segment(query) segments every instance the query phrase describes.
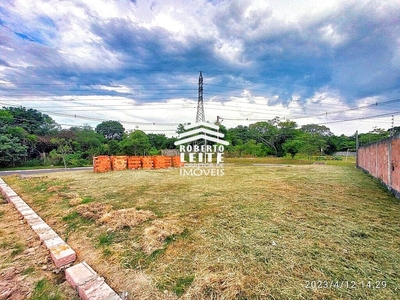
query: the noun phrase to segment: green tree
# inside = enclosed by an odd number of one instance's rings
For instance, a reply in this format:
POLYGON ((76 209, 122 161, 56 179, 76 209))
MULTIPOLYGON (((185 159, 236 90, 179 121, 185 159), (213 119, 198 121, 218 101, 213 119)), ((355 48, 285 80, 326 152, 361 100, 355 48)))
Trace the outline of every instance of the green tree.
POLYGON ((125 130, 123 126, 120 122, 111 120, 109 121, 104 121, 96 126, 96 127, 95 131, 100 134, 101 134, 108 140, 118 140, 118 141, 122 140, 123 136, 124 136, 125 130))
POLYGON ((309 134, 313 135, 326 136, 324 137, 332 136, 333 134, 328 127, 324 126, 325 125, 311 124, 306 124, 308 125, 304 125, 299 129, 303 132, 309 133, 309 134))
POLYGON ((27 157, 27 146, 22 145, 21 141, 16 137, 14 137, 8 134, 2 134, 0 131, 0 166, 6 167, 9 166, 14 166, 20 162, 27 157))
POLYGON ((110 140, 106 142, 108 143, 103 144, 101 151, 101 154, 104 155, 114 155, 123 154, 121 150, 121 143, 122 145, 123 141, 120 142, 116 140, 110 140))
POLYGON ((396 126, 394 127, 389 129, 388 131, 389 135, 392 134, 394 136, 400 134, 400 126, 396 126))
POLYGON ((283 145, 283 149, 288 153, 291 155, 292 159, 294 159, 295 155, 301 151, 304 146, 304 141, 296 139, 292 139, 294 140, 287 140, 283 145))
POLYGON ((40 112, 34 109, 27 109, 21 106, 22 107, 3 107, 3 109, 12 115, 12 121, 9 125, 23 128, 27 132, 31 134, 39 135, 54 134, 61 128, 52 118, 47 115, 40 112))
POLYGON ((50 141, 54 144, 57 145, 57 148, 54 154, 55 156, 58 155, 61 159, 63 163, 65 168, 67 168, 67 155, 74 152, 73 151, 70 141, 67 140, 63 138, 55 138, 50 141))
POLYGON ((311 156, 314 155, 319 155, 326 147, 326 140, 321 135, 308 133, 307 131, 299 136, 299 140, 303 141, 303 147, 301 148, 301 152, 307 154, 309 161, 311 161, 311 156))
POLYGON ((105 141, 105 137, 101 134, 97 133, 93 130, 89 129, 84 129, 77 132, 76 135, 75 141, 76 145, 76 150, 79 151, 83 152, 83 155, 92 157, 98 155, 102 153, 102 147, 105 141))
POLYGON ((149 152, 151 148, 151 145, 148 136, 142 131, 140 130, 136 130, 132 132, 123 140, 122 140, 120 144, 122 152, 127 155, 143 155, 149 152))
POLYGON ((13 120, 13 118, 12 114, 8 111, 4 109, 0 109, 0 127, 3 127, 7 125, 7 126, 11 124, 13 120))
POLYGON ((249 130, 251 135, 256 141, 264 144, 273 150, 275 156, 282 156, 286 153, 283 148, 283 144, 289 139, 295 137, 297 124, 294 122, 289 120, 285 121, 281 121, 279 117, 274 118, 274 119, 266 121, 254 123, 249 126, 249 130))
POLYGON ((184 130, 184 125, 183 124, 179 124, 177 128, 176 133, 180 134, 186 132, 185 128, 184 130))
POLYGON ((242 150, 244 154, 254 156, 261 156, 262 149, 262 145, 257 143, 256 142, 255 140, 251 139, 244 144, 243 145, 242 150))
POLYGON ((310 160, 312 154, 317 154, 317 153, 321 154, 323 152, 328 150, 328 141, 333 135, 329 128, 323 125, 313 124, 309 124, 301 126, 300 130, 303 134, 301 136, 306 143, 304 147, 304 151, 308 154, 310 160))
POLYGON ((251 139, 249 128, 248 126, 239 125, 238 127, 228 129, 226 133, 226 137, 225 139, 230 142, 230 146, 228 146, 228 149, 237 145, 241 145, 245 143, 251 139))
POLYGON ((381 140, 389 137, 389 133, 391 132, 385 130, 381 128, 374 127, 373 130, 367 133, 363 134, 359 134, 359 144, 361 145, 365 145, 370 143, 374 143, 381 140))
POLYGON ((151 147, 160 150, 160 149, 164 149, 167 147, 168 139, 165 135, 166 134, 159 134, 149 133, 151 134, 147 134, 151 147))

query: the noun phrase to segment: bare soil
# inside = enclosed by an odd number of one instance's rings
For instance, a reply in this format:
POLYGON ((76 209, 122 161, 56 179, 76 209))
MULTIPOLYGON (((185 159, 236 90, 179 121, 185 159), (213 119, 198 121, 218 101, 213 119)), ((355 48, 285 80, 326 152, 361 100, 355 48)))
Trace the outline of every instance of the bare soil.
POLYGON ((34 295, 35 287, 40 280, 46 279, 54 287, 54 291, 47 291, 50 295, 54 294, 54 299, 79 299, 76 293, 65 280, 63 272, 55 268, 53 264, 46 248, 42 246, 38 237, 23 220, 12 204, 6 203, 4 199, 0 199, 0 285, 0 300, 14 300, 34 298, 41 295, 34 295))

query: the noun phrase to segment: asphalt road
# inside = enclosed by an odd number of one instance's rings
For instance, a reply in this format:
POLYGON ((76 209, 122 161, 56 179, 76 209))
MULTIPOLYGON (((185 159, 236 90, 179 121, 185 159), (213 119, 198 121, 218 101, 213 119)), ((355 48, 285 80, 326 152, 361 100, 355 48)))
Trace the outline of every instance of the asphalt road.
POLYGON ((25 175, 25 176, 41 174, 50 173, 63 172, 78 171, 82 171, 93 170, 93 167, 80 167, 76 168, 70 168, 64 169, 66 168, 49 169, 45 169, 25 170, 16 170, 4 171, 0 171, 0 177, 2 176, 15 175, 15 174, 20 175, 25 175))

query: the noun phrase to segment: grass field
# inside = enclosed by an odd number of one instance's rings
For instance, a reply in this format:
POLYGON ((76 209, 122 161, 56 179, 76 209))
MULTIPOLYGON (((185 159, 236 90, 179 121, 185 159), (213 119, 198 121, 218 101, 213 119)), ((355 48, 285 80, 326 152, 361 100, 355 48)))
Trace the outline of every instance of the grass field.
POLYGON ((351 162, 330 162, 326 165, 289 165, 290 161, 277 165, 262 165, 272 161, 262 160, 252 161, 239 159, 228 162, 223 176, 215 177, 179 176, 179 169, 125 171, 96 174, 90 172, 60 173, 31 178, 5 177, 5 181, 21 195, 77 252, 80 260, 85 260, 99 272, 117 292, 126 291, 131 299, 400 299, 400 201, 391 195, 375 180, 356 169, 351 162))

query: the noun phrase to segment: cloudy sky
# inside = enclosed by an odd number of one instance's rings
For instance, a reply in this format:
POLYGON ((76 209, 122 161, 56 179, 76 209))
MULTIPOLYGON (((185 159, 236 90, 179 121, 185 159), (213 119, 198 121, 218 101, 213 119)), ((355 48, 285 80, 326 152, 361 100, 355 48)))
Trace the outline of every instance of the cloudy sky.
POLYGON ((3 0, 0 5, 0 106, 23 106, 37 109, 49 115, 65 127, 87 124, 94 126, 105 120, 119 120, 127 130, 138 128, 147 132, 162 132, 172 136, 179 123, 195 122, 199 71, 203 71, 204 85, 204 104, 206 120, 214 123, 219 115, 228 128, 278 117, 295 121, 300 125, 314 123, 328 126, 336 134, 353 134, 356 130, 367 132, 376 127, 388 129, 392 124, 392 114, 395 126, 400 126, 400 0, 274 0, 221 1, 191 0, 118 1, 100 0, 3 0))

